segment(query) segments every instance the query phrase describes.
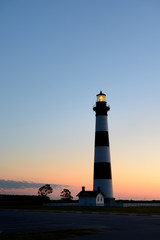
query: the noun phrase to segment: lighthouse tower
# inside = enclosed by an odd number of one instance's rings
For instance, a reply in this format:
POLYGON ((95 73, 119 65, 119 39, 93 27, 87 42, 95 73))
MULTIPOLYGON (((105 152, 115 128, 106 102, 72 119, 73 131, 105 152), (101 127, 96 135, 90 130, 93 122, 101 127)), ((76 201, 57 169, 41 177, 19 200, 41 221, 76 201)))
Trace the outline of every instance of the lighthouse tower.
POLYGON ((93 108, 96 114, 96 118, 95 137, 95 145, 94 166, 94 183, 93 190, 96 191, 99 187, 105 196, 105 202, 112 202, 113 198, 112 181, 111 168, 110 155, 109 142, 108 125, 107 118, 107 114, 110 109, 110 108, 107 104, 106 99, 106 95, 100 91, 100 92, 97 96, 97 100, 96 104, 93 108))

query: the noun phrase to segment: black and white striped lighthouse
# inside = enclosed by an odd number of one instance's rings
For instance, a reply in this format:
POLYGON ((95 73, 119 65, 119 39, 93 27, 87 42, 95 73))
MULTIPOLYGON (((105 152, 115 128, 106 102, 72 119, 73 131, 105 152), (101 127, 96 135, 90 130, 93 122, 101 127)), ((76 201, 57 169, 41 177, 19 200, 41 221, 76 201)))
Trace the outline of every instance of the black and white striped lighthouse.
POLYGON ((96 104, 93 108, 93 109, 96 113, 96 117, 95 136, 95 145, 94 166, 94 183, 93 190, 96 191, 99 186, 105 196, 105 201, 108 202, 112 202, 113 198, 112 181, 111 167, 110 156, 109 140, 108 127, 107 114, 110 109, 110 108, 107 104, 106 99, 106 95, 100 91, 100 92, 97 96, 97 100, 96 104))

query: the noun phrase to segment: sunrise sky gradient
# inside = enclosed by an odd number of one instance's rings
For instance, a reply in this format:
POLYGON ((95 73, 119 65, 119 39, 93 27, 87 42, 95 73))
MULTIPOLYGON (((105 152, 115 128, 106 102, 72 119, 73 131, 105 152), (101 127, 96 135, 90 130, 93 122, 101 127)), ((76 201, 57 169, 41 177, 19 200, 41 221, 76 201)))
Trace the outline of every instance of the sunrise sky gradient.
POLYGON ((160 45, 160 1, 156 0, 76 0, 0 0, 0 29, 1 33, 0 44, 0 107, 1 111, 0 126, 0 193, 10 193, 37 194, 37 185, 27 187, 17 183, 24 182, 39 184, 43 183, 54 184, 53 197, 58 194, 66 184, 74 196, 80 191, 83 185, 90 191, 93 187, 94 140, 95 128, 95 114, 92 109, 96 101, 96 95, 101 90, 106 94, 106 98, 111 109, 108 116, 114 198, 119 199, 160 199, 160 45), (13 181, 13 188, 9 187, 7 180, 13 181))

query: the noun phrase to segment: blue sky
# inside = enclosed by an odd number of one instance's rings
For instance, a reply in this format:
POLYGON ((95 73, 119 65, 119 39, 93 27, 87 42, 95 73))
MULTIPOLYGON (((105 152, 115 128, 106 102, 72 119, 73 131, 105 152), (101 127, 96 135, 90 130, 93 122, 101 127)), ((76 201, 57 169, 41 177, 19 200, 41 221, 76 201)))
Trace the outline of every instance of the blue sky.
MULTIPOLYGON (((111 107, 109 115, 109 124, 115 195, 119 197, 125 196, 126 180, 135 189, 138 183, 128 179, 129 176, 142 182, 139 191, 148 185, 148 181, 152 183, 151 188, 159 188, 159 155, 160 129, 159 125, 160 117, 159 103, 160 99, 160 49, 159 45, 160 39, 160 2, 156 0, 113 1, 105 0, 55 0, 51 1, 47 0, 14 0, 0 1, 0 21, 1 37, 0 41, 1 53, 0 87, 1 129, 0 140, 1 144, 1 166, 0 173, 3 180, 43 182, 54 184, 75 185, 79 186, 86 185, 92 189, 92 182, 94 147, 94 131, 95 118, 92 108, 96 100, 96 95, 101 90, 106 93, 107 100, 111 107)), ((144 197, 151 197, 145 192, 144 197)), ((130 193, 129 197, 135 197, 130 193)))

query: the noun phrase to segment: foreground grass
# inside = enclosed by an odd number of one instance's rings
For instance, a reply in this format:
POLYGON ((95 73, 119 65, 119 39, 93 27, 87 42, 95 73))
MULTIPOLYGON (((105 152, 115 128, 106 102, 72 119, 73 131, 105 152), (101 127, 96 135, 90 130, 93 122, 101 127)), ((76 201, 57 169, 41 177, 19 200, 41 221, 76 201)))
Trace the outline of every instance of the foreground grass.
POLYGON ((156 214, 160 215, 160 207, 149 207, 151 206, 145 207, 87 207, 69 206, 65 206, 67 207, 61 206, 56 207, 38 206, 9 206, 11 207, 0 206, 0 209, 19 209, 35 211, 49 211, 64 212, 68 212, 72 211, 88 213, 93 213, 114 214, 156 214))
POLYGON ((79 236, 94 234, 98 233, 100 231, 93 229, 73 229, 73 230, 55 231, 40 232, 32 233, 13 233, 15 234, 4 233, 0 234, 0 239, 3 240, 31 240, 29 239, 36 240, 52 240, 65 238, 69 238, 79 236))
POLYGON ((160 216, 160 207, 56 207, 52 208, 50 207, 47 209, 45 210, 52 211, 74 211, 88 213, 95 213, 112 214, 152 214, 159 214, 160 216))

